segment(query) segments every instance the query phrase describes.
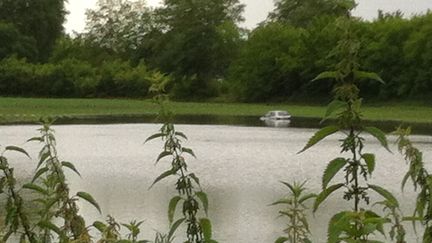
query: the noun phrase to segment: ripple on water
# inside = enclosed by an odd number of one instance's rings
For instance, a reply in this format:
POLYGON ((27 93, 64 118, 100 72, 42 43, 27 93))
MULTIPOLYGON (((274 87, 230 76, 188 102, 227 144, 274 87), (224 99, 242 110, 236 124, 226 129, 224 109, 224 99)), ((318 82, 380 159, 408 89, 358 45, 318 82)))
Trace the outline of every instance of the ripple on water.
MULTIPOLYGON (((188 135, 189 140, 185 145, 194 149, 198 159, 189 158, 189 168, 199 175, 204 189, 209 193, 210 207, 209 216, 213 219, 214 236, 221 242, 273 242, 280 234, 284 225, 282 219, 276 219, 278 209, 267 205, 284 195, 286 189, 278 182, 308 179, 311 190, 316 192, 320 190, 321 174, 327 162, 339 155, 338 136, 333 136, 302 154, 297 154, 314 132, 314 129, 250 127, 199 125, 180 125, 176 127, 188 135)), ((169 166, 169 162, 163 160, 155 167, 154 161, 162 147, 161 142, 153 141, 143 145, 143 141, 150 135, 158 131, 159 124, 132 124, 130 125, 81 125, 55 126, 58 143, 58 150, 62 159, 74 162, 82 175, 82 179, 72 174, 68 177, 73 190, 83 190, 89 192, 97 199, 103 210, 103 215, 111 214, 123 223, 132 219, 145 220, 143 233, 146 238, 152 238, 155 230, 166 230, 168 224, 166 214, 168 201, 175 192, 173 179, 162 181, 149 190, 152 181, 169 166)), ((377 168, 372 183, 379 184, 397 194, 407 214, 412 211, 414 193, 410 190, 400 193, 400 182, 407 167, 394 146, 392 146, 393 154, 380 147, 374 139, 367 137, 367 151, 377 154, 377 168)), ((314 237, 314 242, 325 242, 326 226, 331 215, 342 209, 349 209, 348 204, 335 195, 324 203, 314 218, 310 217, 311 227, 314 237)), ((1 144, 14 144, 23 145, 35 158, 39 148, 37 144, 22 144, 25 140, 37 134, 35 126, 3 126, 0 130, 1 144)), ((20 173, 28 175, 34 170, 35 160, 31 162, 22 157, 14 157, 11 161, 20 173)), ((430 159, 432 155, 430 148, 432 136, 412 136, 424 153, 424 158, 430 159)), ((89 220, 104 219, 90 205, 82 204, 82 210, 89 220)), ((415 242, 415 237, 411 234, 408 242, 415 242)))

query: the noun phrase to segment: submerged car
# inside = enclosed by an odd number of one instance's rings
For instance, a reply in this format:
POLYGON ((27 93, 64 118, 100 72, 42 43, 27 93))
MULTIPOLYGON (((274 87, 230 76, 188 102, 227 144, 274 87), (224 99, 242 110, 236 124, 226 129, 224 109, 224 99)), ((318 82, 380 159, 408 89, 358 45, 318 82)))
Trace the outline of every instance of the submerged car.
POLYGON ((261 117, 260 119, 261 121, 276 120, 288 120, 292 117, 291 116, 288 112, 284 111, 269 111, 266 115, 261 117))

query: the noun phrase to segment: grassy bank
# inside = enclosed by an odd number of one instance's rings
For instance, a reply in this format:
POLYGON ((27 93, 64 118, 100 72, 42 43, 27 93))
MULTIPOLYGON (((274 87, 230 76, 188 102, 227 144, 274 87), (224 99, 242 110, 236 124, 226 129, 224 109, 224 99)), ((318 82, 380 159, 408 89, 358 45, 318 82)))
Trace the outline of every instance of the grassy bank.
MULTIPOLYGON (((22 98, 0 98, 0 118, 3 122, 14 121, 29 121, 34 120, 41 116, 57 116, 114 115, 114 116, 143 114, 150 115, 157 114, 158 110, 158 106, 154 104, 149 100, 131 100, 109 99, 44 99, 22 98)), ((325 106, 309 105, 283 104, 252 104, 230 103, 204 103, 182 102, 172 102, 171 107, 176 114, 187 115, 225 115, 242 116, 246 115, 255 116, 259 116, 270 110, 288 110, 293 116, 310 117, 320 117, 324 114, 325 106)), ((418 104, 398 103, 385 103, 380 105, 366 105, 364 108, 364 118, 370 120, 415 122, 424 123, 432 123, 432 107, 418 104)))

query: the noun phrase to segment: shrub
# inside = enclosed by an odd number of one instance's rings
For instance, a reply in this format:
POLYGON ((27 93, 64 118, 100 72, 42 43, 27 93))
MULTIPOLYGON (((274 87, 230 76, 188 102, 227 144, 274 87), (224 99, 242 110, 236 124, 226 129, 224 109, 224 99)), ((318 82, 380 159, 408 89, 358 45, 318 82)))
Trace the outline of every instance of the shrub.
POLYGON ((16 57, 10 57, 0 61, 0 91, 3 96, 13 95, 18 96, 30 96, 39 97, 43 96, 66 97, 129 97, 138 98, 147 96, 150 83, 149 79, 156 72, 149 70, 145 64, 141 63, 136 66, 132 66, 129 62, 118 60, 105 62, 99 67, 92 66, 90 63, 72 58, 63 60, 57 63, 35 64, 27 62, 26 59, 20 59, 16 57))

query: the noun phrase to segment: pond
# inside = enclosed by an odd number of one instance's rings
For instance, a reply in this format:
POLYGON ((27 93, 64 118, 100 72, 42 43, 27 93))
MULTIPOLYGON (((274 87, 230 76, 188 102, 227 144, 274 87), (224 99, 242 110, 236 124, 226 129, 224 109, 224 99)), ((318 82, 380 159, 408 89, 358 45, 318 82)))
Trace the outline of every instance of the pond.
MULTIPOLYGON (((334 135, 302 154, 297 154, 316 130, 312 129, 227 126, 217 125, 178 125, 177 129, 183 131, 189 138, 186 146, 194 149, 198 159, 188 158, 189 168, 199 176, 204 190, 208 193, 210 202, 209 216, 212 220, 215 239, 222 243, 273 242, 281 233, 285 222, 276 216, 279 208, 267 206, 284 195, 288 190, 278 181, 308 180, 308 186, 312 192, 319 192, 321 185, 321 176, 327 162, 339 155, 338 140, 340 136, 334 135)), ((143 145, 143 141, 158 130, 159 124, 124 124, 122 125, 64 125, 54 126, 57 135, 59 155, 61 159, 73 162, 82 174, 82 178, 71 174, 68 177, 74 191, 81 190, 91 193, 99 203, 103 211, 103 216, 88 204, 81 204, 82 213, 86 216, 88 223, 96 219, 103 220, 107 214, 111 215, 121 222, 127 222, 132 219, 145 220, 142 231, 144 238, 151 239, 154 235, 155 230, 166 231, 168 226, 167 211, 168 201, 175 193, 174 179, 165 180, 148 189, 154 179, 169 167, 169 162, 161 161, 156 167, 153 162, 161 150, 162 142, 153 141, 143 145)), ((372 183, 381 185, 397 195, 407 215, 412 212, 414 201, 414 194, 409 184, 403 194, 399 186, 407 167, 395 146, 391 146, 392 154, 379 146, 377 141, 366 135, 367 141, 366 151, 377 154, 377 167, 372 183)), ((350 209, 350 204, 341 199, 341 194, 330 197, 314 215, 309 217, 314 242, 325 242, 327 223, 331 215, 340 210, 350 209)), ((36 135, 37 126, 1 126, 0 131, 1 144, 15 144, 24 146, 34 158, 40 147, 36 144, 22 144, 25 140, 36 135)), ((12 157, 11 162, 21 177, 30 177, 36 165, 36 158, 31 161, 22 157, 12 157)), ((432 136, 412 136, 413 140, 424 153, 424 158, 430 161, 432 157, 432 136)), ((416 237, 411 233, 407 242, 416 242, 416 237)), ((407 223, 408 232, 412 232, 412 227, 407 223)), ((394 137, 389 138, 394 143, 394 137)), ((342 180, 342 176, 335 179, 342 180)))

